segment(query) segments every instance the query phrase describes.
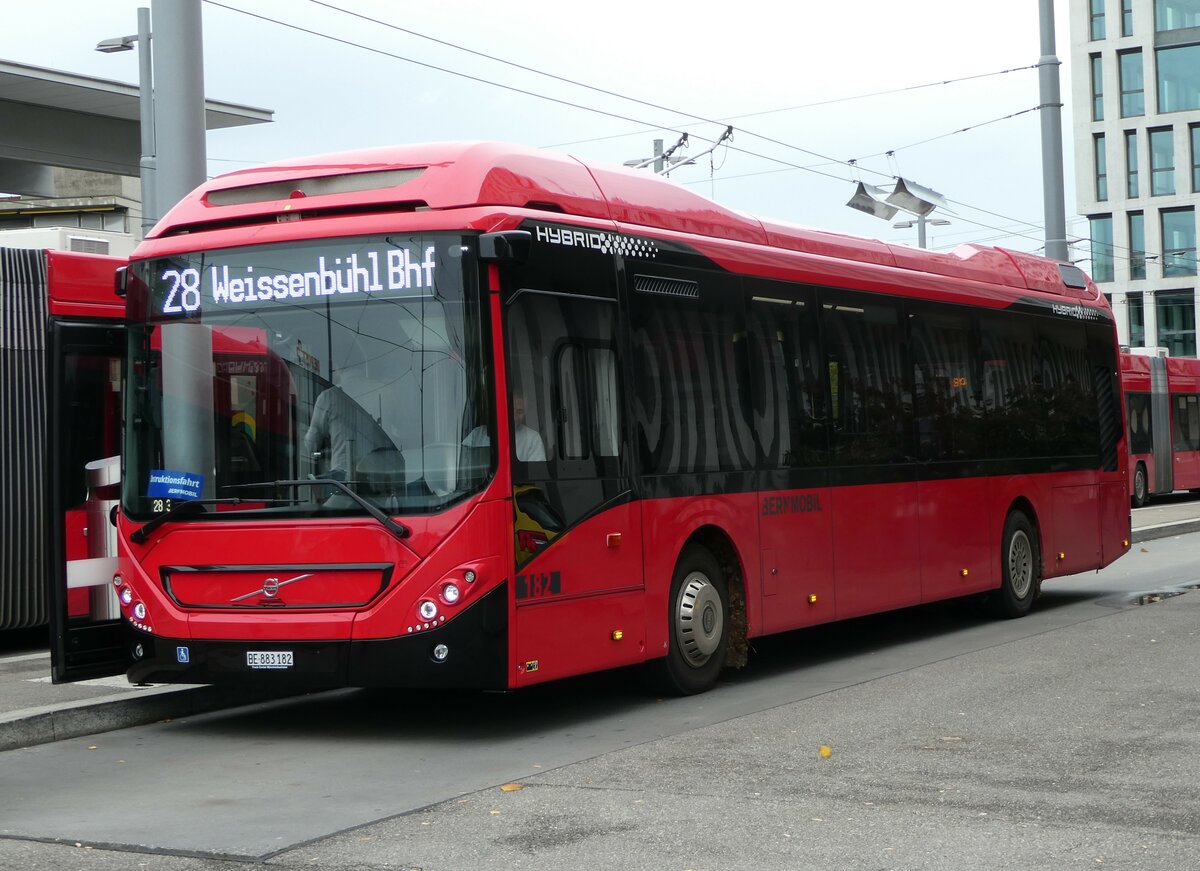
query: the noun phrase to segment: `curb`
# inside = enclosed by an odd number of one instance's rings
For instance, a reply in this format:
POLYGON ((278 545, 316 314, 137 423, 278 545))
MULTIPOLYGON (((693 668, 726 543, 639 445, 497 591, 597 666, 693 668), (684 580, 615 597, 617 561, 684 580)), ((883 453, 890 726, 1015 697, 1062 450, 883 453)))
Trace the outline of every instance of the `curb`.
POLYGON ((171 686, 148 688, 136 695, 94 700, 85 703, 69 702, 37 708, 31 708, 0 715, 0 752, 188 716, 224 709, 244 706, 299 695, 295 692, 275 693, 201 685, 192 685, 185 687, 171 686))
POLYGON ((1135 543, 1163 538, 1200 531, 1200 519, 1192 519, 1188 520, 1178 521, 1137 529, 1133 529, 1131 533, 1131 544, 1135 543))

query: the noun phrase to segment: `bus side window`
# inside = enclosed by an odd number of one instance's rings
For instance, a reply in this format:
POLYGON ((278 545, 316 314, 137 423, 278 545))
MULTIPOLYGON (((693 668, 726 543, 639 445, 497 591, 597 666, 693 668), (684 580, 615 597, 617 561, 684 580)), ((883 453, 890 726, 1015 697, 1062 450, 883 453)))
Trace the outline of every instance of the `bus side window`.
POLYGON ((816 309, 811 291, 784 284, 747 281, 749 303, 747 326, 749 336, 752 404, 751 418, 767 469, 804 468, 824 465, 828 455, 826 397, 821 368, 816 309))
POLYGON ((911 461, 915 454, 912 435, 912 397, 911 376, 905 368, 904 330, 900 320, 900 304, 894 301, 878 301, 856 294, 828 290, 821 295, 821 316, 832 401, 832 441, 835 465, 879 464, 911 461))
POLYGON ((1200 450, 1200 395, 1194 394, 1176 394, 1174 398, 1175 402, 1173 427, 1174 431, 1174 451, 1193 451, 1200 450))
POLYGON ((979 345, 973 329, 973 319, 963 313, 938 311, 912 305, 910 319, 918 447, 918 458, 929 461, 974 459, 985 456, 983 420, 983 383, 977 371, 978 357, 971 351, 979 345))
POLYGON ((1012 458, 1044 455, 1046 424, 1040 397, 1041 375, 1037 370, 1036 334, 1026 319, 999 313, 980 316, 985 385, 985 410, 990 456, 1012 458))
POLYGON ((1152 418, 1150 411, 1150 395, 1146 393, 1128 393, 1126 397, 1127 401, 1127 413, 1129 425, 1130 452, 1134 454, 1147 454, 1152 452, 1153 446, 1152 418))
POLYGON ((672 267, 667 275, 634 274, 631 310, 632 345, 635 355, 633 408, 642 474, 692 474, 700 472, 741 471, 756 468, 757 450, 751 424, 752 409, 744 308, 738 286, 726 275, 672 267))

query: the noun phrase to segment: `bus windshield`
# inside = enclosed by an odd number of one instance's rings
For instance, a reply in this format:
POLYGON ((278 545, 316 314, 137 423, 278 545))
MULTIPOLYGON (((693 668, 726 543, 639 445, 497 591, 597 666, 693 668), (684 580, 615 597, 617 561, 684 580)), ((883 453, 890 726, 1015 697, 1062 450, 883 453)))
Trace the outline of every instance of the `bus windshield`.
POLYGON ((142 519, 171 510, 183 500, 200 502, 187 517, 288 516, 364 515, 369 505, 393 515, 433 512, 482 487, 494 465, 491 410, 483 345, 486 332, 473 263, 474 239, 454 234, 395 235, 318 240, 190 253, 135 263, 129 283, 129 361, 122 506, 129 516, 142 519), (359 499, 321 480, 344 483, 359 499), (318 481, 310 486, 279 482, 318 481))

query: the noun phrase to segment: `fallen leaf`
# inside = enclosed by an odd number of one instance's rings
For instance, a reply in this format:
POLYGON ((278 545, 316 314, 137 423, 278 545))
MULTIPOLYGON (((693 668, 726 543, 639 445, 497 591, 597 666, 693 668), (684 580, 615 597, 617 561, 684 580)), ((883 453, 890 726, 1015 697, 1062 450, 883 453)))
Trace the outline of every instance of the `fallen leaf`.
POLYGON ((509 792, 518 791, 523 789, 523 785, 518 783, 508 783, 499 787, 501 791, 509 792))
POLYGON ((822 745, 819 749, 819 755, 823 758, 830 758, 832 754, 832 748, 826 745, 822 745))

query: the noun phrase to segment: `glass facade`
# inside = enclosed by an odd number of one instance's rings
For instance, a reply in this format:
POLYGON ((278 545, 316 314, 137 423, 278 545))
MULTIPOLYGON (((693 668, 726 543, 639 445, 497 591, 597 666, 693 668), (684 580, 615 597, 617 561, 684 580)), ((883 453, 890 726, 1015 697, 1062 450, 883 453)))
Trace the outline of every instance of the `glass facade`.
POLYGON ((1142 50, 1119 52, 1118 59, 1119 82, 1121 98, 1121 117, 1132 117, 1145 115, 1143 59, 1142 50))
POLYGON ((1106 282, 1114 280, 1113 247, 1113 228, 1111 215, 1090 218, 1091 263, 1092 275, 1093 280, 1097 282, 1106 282))
POLYGON ((1128 217, 1128 222, 1130 257, 1130 280, 1140 280, 1146 278, 1146 262, 1144 216, 1143 212, 1131 212, 1128 217))
POLYGON ((1105 138, 1105 134, 1094 134, 1095 189, 1097 201, 1106 201, 1108 197, 1107 164, 1105 138))
POLYGON ((1126 37, 1133 35, 1133 0, 1122 0, 1122 15, 1121 36, 1126 37))
MULTIPOLYGON (((1200 27, 1200 0, 1155 0, 1155 29, 1159 32, 1196 27, 1200 27)), ((1096 6, 1096 0, 1092 0, 1091 8, 1094 17, 1096 6)), ((1103 4, 1101 0, 1101 16, 1103 13, 1103 4)), ((1102 38, 1093 36, 1093 39, 1102 38)))
POLYGON ((1192 173, 1192 192, 1200 192, 1200 124, 1190 126, 1190 142, 1192 173))
POLYGON ((1126 297, 1129 321, 1129 343, 1131 347, 1146 347, 1144 308, 1144 294, 1140 293, 1130 293, 1126 297))
POLYGON ((1140 196, 1138 164, 1138 136, 1137 131, 1126 131, 1125 135, 1126 179, 1126 193, 1128 197, 1133 198, 1140 196))
POLYGON ((1101 59, 1099 55, 1092 55, 1090 59, 1092 104, 1092 120, 1097 121, 1103 120, 1104 116, 1103 99, 1103 79, 1101 59))
POLYGON ((1171 277, 1196 275, 1196 230, 1194 209, 1190 208, 1163 210, 1161 214, 1161 225, 1163 277, 1171 277))
POLYGON ((1090 39, 1094 41, 1104 39, 1105 37, 1105 29, 1104 10, 1105 0, 1090 0, 1090 39))
POLYGON ((1200 44, 1158 49, 1156 52, 1158 81, 1158 112, 1163 113, 1200 109, 1200 44))
POLYGON ((1195 300, 1193 290, 1182 291, 1159 292, 1155 295, 1158 332, 1158 345, 1167 348, 1170 356, 1196 356, 1195 300))
POLYGON ((1151 195, 1155 196, 1175 194, 1174 136, 1171 127, 1149 131, 1150 139, 1151 173, 1151 195))

